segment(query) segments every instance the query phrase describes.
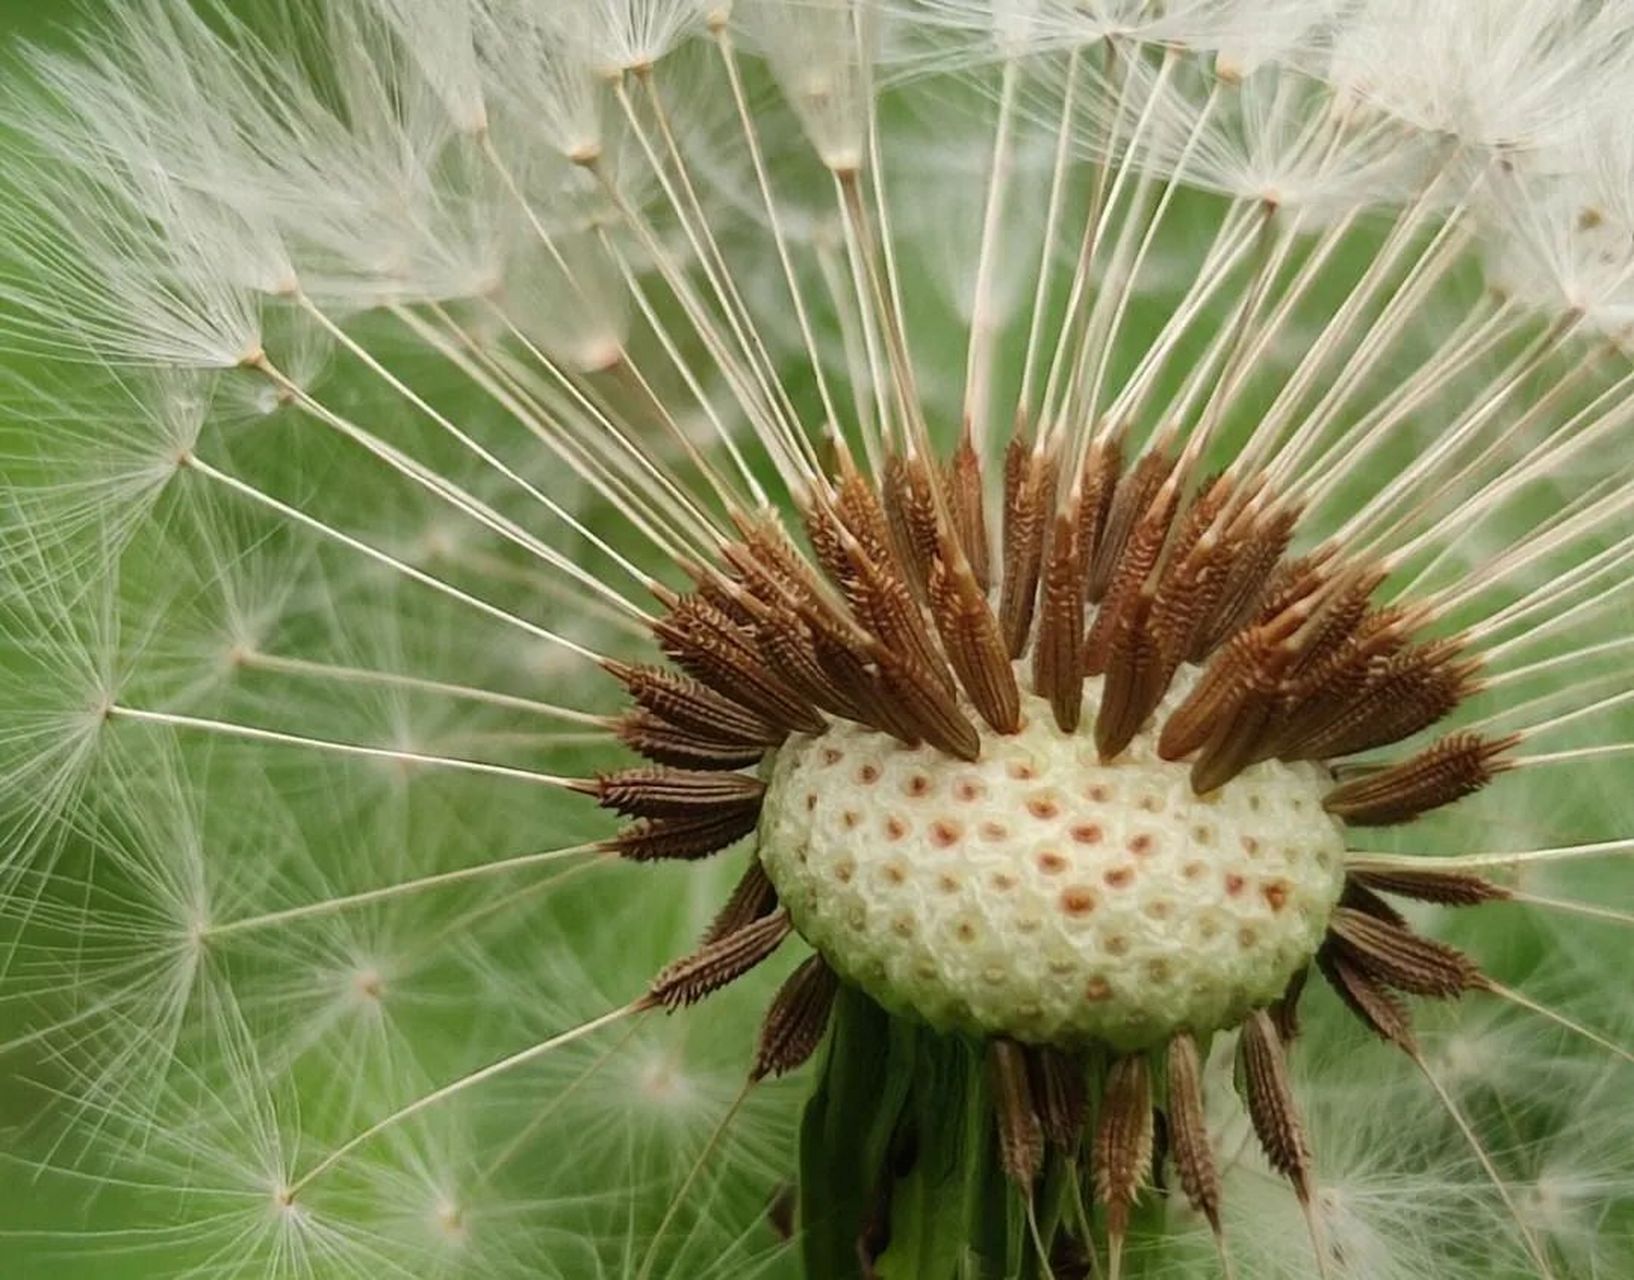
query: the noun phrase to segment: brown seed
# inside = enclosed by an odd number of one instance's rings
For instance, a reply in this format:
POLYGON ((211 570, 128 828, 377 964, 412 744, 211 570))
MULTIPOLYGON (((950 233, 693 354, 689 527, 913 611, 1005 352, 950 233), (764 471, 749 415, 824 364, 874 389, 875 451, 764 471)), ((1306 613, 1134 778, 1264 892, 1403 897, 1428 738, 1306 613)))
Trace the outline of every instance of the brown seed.
POLYGON ((605 847, 635 861, 666 859, 692 860, 704 857, 723 849, 752 832, 758 823, 758 811, 735 809, 719 813, 708 813, 693 817, 643 818, 622 828, 604 843, 605 847))
POLYGON ((1384 572, 1371 565, 1339 561, 1330 567, 1333 585, 1320 595, 1320 602, 1301 631, 1297 655, 1290 669, 1290 676, 1296 676, 1316 667, 1337 653, 1357 635, 1369 612, 1371 594, 1383 580, 1384 572))
POLYGON ((1120 477, 1112 494, 1088 570, 1087 590, 1090 601, 1100 602, 1106 597, 1126 558, 1126 552, 1134 531, 1173 470, 1174 460, 1163 449, 1152 449, 1143 454, 1128 473, 1120 477))
POLYGON ((1449 998, 1458 996, 1478 983, 1478 969, 1464 953, 1446 943, 1420 936, 1404 925, 1393 923, 1343 905, 1335 911, 1329 925, 1329 941, 1353 967, 1382 984, 1410 994, 1436 998, 1449 998))
POLYGON ((895 737, 908 746, 918 746, 920 739, 882 688, 871 653, 876 641, 870 633, 855 623, 843 609, 824 606, 803 608, 800 619, 811 656, 823 680, 839 696, 831 711, 895 737))
POLYGON ((1290 1082, 1282 1042, 1268 1014, 1257 1010, 1244 1022, 1239 1045, 1239 1060, 1251 1122, 1272 1167, 1290 1180, 1302 1204, 1310 1204, 1313 1189, 1311 1155, 1290 1082))
POLYGON ((1165 722, 1159 736, 1158 751, 1163 760, 1180 760, 1204 746, 1223 720, 1233 716, 1252 691, 1253 673, 1267 664, 1278 640, 1269 627, 1255 627, 1233 637, 1210 662, 1193 690, 1165 722))
POLYGON ((948 464, 945 485, 949 513, 967 563, 979 588, 984 593, 991 587, 991 568, 986 521, 981 462, 967 433, 961 433, 961 438, 948 464))
POLYGON ((1336 650, 1314 663, 1300 663, 1299 670, 1285 681, 1281 719, 1275 738, 1277 754, 1287 759, 1320 758, 1320 739, 1331 732, 1350 733, 1340 723, 1348 720, 1352 727, 1368 723, 1368 709, 1358 706, 1384 663, 1408 645, 1408 624, 1400 610, 1375 610, 1336 650))
POLYGON ((859 558, 846 588, 847 598, 858 620, 878 644, 899 655, 902 661, 921 670, 949 694, 954 688, 953 678, 940 652, 932 642, 921 610, 905 578, 901 577, 892 565, 861 558, 860 547, 852 550, 859 558))
POLYGON ((1173 536, 1165 552, 1165 565, 1163 576, 1165 582, 1191 558, 1192 554, 1211 532, 1218 533, 1234 493, 1233 481, 1220 472, 1204 478, 1176 520, 1173 536))
POLYGON ((916 458, 912 464, 895 452, 886 459, 881 492, 886 520, 906 576, 916 595, 923 597, 930 564, 935 553, 937 519, 935 494, 931 491, 922 461, 916 458))
MULTIPOLYGON (((768 611, 768 616, 755 628, 756 639, 767 665, 777 677, 821 710, 843 718, 872 724, 866 706, 852 695, 825 666, 819 654, 815 630, 809 621, 791 606, 780 605, 768 611)), ((814 602, 807 606, 809 612, 828 612, 814 602)))
POLYGON ((778 896, 757 855, 751 857, 748 867, 725 904, 716 914, 700 940, 700 946, 706 946, 735 932, 777 908, 778 896))
POLYGON ((1225 514, 1234 490, 1229 480, 1217 476, 1206 479, 1177 521, 1155 589, 1156 601, 1152 611, 1152 626, 1165 666, 1170 674, 1190 655, 1198 633, 1215 613, 1243 539, 1235 533, 1225 514))
POLYGON ((1385 1040, 1398 1046, 1411 1055, 1417 1055, 1417 1046, 1409 1013, 1401 1001, 1347 960, 1330 944, 1318 952, 1317 963, 1329 985, 1365 1026, 1385 1040))
POLYGON ((819 955, 811 955, 786 980, 769 1006, 761 1027, 755 1059, 750 1074, 752 1080, 781 1075, 802 1065, 818 1047, 826 1030, 838 989, 838 977, 819 955))
POLYGON ((897 712, 911 725, 914 732, 926 742, 949 754, 966 761, 975 761, 980 755, 980 737, 949 692, 922 667, 883 644, 876 643, 870 654, 878 670, 882 694, 891 699, 897 712))
POLYGON ((1154 1133, 1149 1074, 1146 1059, 1139 1054, 1116 1059, 1108 1072, 1100 1110, 1100 1121, 1095 1138, 1092 1164, 1095 1198, 1106 1207, 1109 1239, 1112 1249, 1119 1250, 1128 1228, 1131 1210, 1142 1184, 1147 1180, 1153 1155, 1154 1133))
POLYGON ((1115 626, 1106 663, 1102 698, 1094 728, 1097 751, 1102 761, 1111 761, 1128 746, 1160 701, 1172 673, 1166 670, 1151 623, 1152 595, 1144 591, 1134 599, 1115 626))
MULTIPOLYGON (((683 560, 679 566, 693 579, 698 597, 740 627, 747 629, 752 627, 755 615, 752 606, 755 602, 751 594, 744 590, 740 584, 721 574, 711 567, 683 560)), ((721 554, 725 559, 727 552, 724 546, 721 554)))
POLYGON ((1148 507, 1142 511, 1122 551, 1084 645, 1084 665, 1087 674, 1098 674, 1106 669, 1119 626, 1127 624, 1130 613, 1147 591, 1158 564, 1178 506, 1179 492, 1177 484, 1165 483, 1156 491, 1148 507))
POLYGON ((1124 471, 1124 438, 1122 432, 1113 432, 1093 441, 1085 455, 1081 479, 1082 496, 1079 519, 1080 553, 1085 576, 1085 596, 1090 599, 1090 577, 1094 563, 1107 536, 1112 506, 1124 471))
MULTIPOLYGON (((869 564, 887 567, 896 576, 902 576, 902 567, 880 490, 857 470, 847 469, 840 477, 835 493, 834 509, 836 516, 854 544, 847 552, 852 561, 850 568, 855 570, 859 554, 869 564)), ((892 487, 889 478, 891 468, 888 464, 886 488, 892 487)))
POLYGON ((747 809, 758 813, 766 787, 759 779, 743 774, 687 770, 651 765, 634 767, 602 774, 595 781, 577 785, 579 789, 596 796, 601 806, 626 816, 656 818, 687 817, 709 813, 722 815, 747 809))
POLYGON ((1340 901, 1341 905, 1363 913, 1390 924, 1403 928, 1407 927, 1407 920, 1397 908, 1352 876, 1347 876, 1343 884, 1340 901))
POLYGON ((1032 1046, 1028 1051, 1033 1098, 1045 1137, 1053 1147, 1065 1154, 1076 1153, 1082 1141, 1086 1109, 1085 1069, 1083 1063, 1064 1052, 1047 1046, 1032 1046))
MULTIPOLYGON (((817 575, 813 567, 792 541, 780 515, 767 512, 757 518, 739 516, 735 518, 743 535, 746 557, 732 558, 749 590, 767 602, 811 598, 818 593, 817 575)), ((729 545, 724 552, 731 558, 731 549, 729 545)))
POLYGON ((1048 518, 1054 504, 1058 461, 1053 453, 1037 453, 1029 437, 1018 435, 1011 439, 1005 457, 999 622, 1009 657, 1020 658, 1030 637, 1048 518))
POLYGON ((1081 715, 1084 669, 1082 649, 1085 599, 1082 548, 1083 493, 1075 493, 1067 511, 1055 517, 1043 563, 1039 619, 1033 652, 1033 681, 1035 692, 1049 701, 1056 724, 1065 733, 1075 732, 1081 715))
POLYGON ((614 731, 619 741, 632 750, 656 763, 697 770, 736 770, 759 762, 765 754, 765 748, 710 739, 677 727, 647 711, 637 708, 626 712, 618 719, 614 731))
POLYGON ((779 910, 700 948, 691 955, 671 964, 654 979, 645 998, 649 1007, 661 1006, 670 1011, 692 1004, 742 976, 771 955, 793 929, 786 910, 779 910))
POLYGON ((1320 729, 1306 735, 1298 749, 1305 758, 1332 758, 1380 747, 1416 734, 1448 715, 1472 690, 1476 664, 1460 660, 1457 646, 1440 644, 1414 647, 1374 662, 1360 687, 1320 729))
POLYGON ((1205 1217, 1216 1238, 1220 1235, 1221 1186, 1207 1126, 1202 1089, 1202 1063, 1195 1040, 1189 1032, 1181 1031, 1170 1042, 1167 1053, 1168 1110, 1170 1145, 1182 1188, 1192 1206, 1205 1217))
POLYGON ((1336 553, 1329 548, 1316 553, 1278 564, 1268 581, 1254 616, 1255 622, 1260 625, 1269 624, 1302 602, 1311 600, 1330 587, 1336 574, 1336 553))
POLYGON ((988 1041, 986 1055, 988 1074, 999 1138, 1001 1165, 1007 1177, 1024 1190, 1030 1188, 1036 1179, 1043 1162, 1044 1140, 1041 1124, 1033 1103, 1026 1053, 1020 1044, 1005 1038, 988 1041))
POLYGON ((624 686, 637 706, 679 729, 690 730, 702 739, 768 747, 780 744, 786 733, 754 712, 681 673, 650 665, 629 665, 611 659, 603 665, 624 686))
POLYGON ((944 551, 933 560, 927 590, 931 613, 945 653, 963 690, 986 722, 998 733, 1013 734, 1020 727, 1020 694, 998 621, 972 570, 944 540, 944 551))
POLYGON ((1469 906, 1510 899, 1511 890, 1472 873, 1434 870, 1377 870, 1357 868, 1350 872, 1351 877, 1372 890, 1445 906, 1469 906))
POLYGON ((1162 658, 1165 685, 1193 649, 1196 636, 1212 614, 1229 578, 1232 561, 1239 548, 1212 532, 1207 538, 1178 561, 1168 563, 1156 588, 1150 624, 1156 646, 1162 658))
POLYGON ((1245 513, 1244 528, 1236 533, 1238 544, 1218 600, 1214 604, 1211 615, 1200 622, 1187 659, 1198 664, 1223 643, 1253 621, 1268 593, 1268 587, 1291 541, 1298 515, 1297 508, 1281 507, 1267 514, 1245 513))
POLYGON ((669 613, 653 623, 653 632, 667 656, 709 688, 745 706, 779 728, 816 734, 826 729, 826 724, 810 703, 773 676, 761 658, 753 637, 731 618, 698 595, 675 598, 669 613))
POLYGON ((1275 733, 1278 711, 1278 692, 1293 651, 1285 641, 1253 650, 1248 663, 1236 675, 1236 698, 1217 718, 1209 734, 1199 748, 1191 770, 1191 785, 1196 794, 1205 794, 1225 784, 1245 768, 1263 757, 1263 749, 1275 733))
POLYGON ((1285 1045, 1291 1045, 1297 1037, 1300 1029, 1299 1003, 1308 980, 1309 970, 1308 965, 1296 971, 1289 981, 1282 996, 1268 1010, 1279 1036, 1285 1045))
POLYGON ((1519 742, 1516 736, 1493 740, 1471 733, 1452 734, 1401 763, 1346 781, 1329 793, 1324 803, 1327 811, 1353 825, 1372 826, 1405 823, 1429 811, 1455 801, 1480 789, 1505 766, 1499 758, 1519 742))

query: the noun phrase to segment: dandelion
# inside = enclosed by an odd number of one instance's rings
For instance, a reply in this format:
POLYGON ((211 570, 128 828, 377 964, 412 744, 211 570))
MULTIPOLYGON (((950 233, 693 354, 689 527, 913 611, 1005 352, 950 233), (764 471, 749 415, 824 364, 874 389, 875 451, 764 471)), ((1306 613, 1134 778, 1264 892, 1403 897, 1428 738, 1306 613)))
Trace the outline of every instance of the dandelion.
POLYGON ((0 793, 7 1073, 41 1100, 5 1152, 36 1188, 8 1232, 50 1267, 130 1251, 181 1275, 914 1276, 1581 1276, 1630 1265, 1628 926, 1632 367, 1634 162, 1622 125, 1634 76, 1634 13, 1578 0, 1492 0, 1465 7, 1299 0, 333 0, 245 15, 205 1, 137 0, 61 48, 35 47, 8 107, 23 142, 1 210, 0 337, 12 353, 0 542, 0 793))

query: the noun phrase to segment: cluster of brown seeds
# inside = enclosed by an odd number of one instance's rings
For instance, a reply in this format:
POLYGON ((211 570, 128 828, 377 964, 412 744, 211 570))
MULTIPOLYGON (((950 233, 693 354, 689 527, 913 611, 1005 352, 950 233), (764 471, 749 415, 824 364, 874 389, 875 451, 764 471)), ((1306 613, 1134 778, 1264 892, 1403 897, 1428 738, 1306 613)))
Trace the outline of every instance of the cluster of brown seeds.
MULTIPOLYGON (((1085 677, 1105 677, 1093 734, 1102 760, 1114 760, 1152 715, 1183 663, 1203 669, 1194 690, 1160 728, 1161 755, 1190 762, 1194 791, 1211 792, 1258 760, 1334 760, 1403 740, 1435 724, 1478 687, 1478 663, 1457 639, 1421 639, 1426 611, 1371 603, 1384 573, 1327 545, 1296 559, 1287 555, 1299 513, 1257 484, 1223 474, 1189 485, 1187 468, 1154 449, 1126 469, 1117 443, 1092 445, 1063 493, 1055 454, 1015 441, 1005 460, 1000 581, 992 583, 979 466, 967 443, 940 472, 922 458, 892 458, 880 486, 849 464, 803 507, 809 559, 769 512, 735 517, 742 538, 722 546, 718 565, 687 565, 697 587, 687 595, 664 591, 655 637, 676 668, 607 664, 636 704, 618 726, 623 742, 661 767, 610 776, 601 786, 605 804, 644 821, 620 835, 620 849, 637 857, 706 855, 752 830, 752 786, 710 777, 752 765, 790 733, 821 735, 834 716, 968 761, 980 750, 973 713, 1000 735, 1018 730, 1021 706, 1014 662, 1030 654, 1032 683, 1066 733, 1077 729, 1085 677)), ((1401 763, 1340 784, 1328 799, 1330 811, 1356 826, 1404 822, 1485 785, 1512 742, 1454 734, 1401 763)))
MULTIPOLYGON (((980 461, 967 441, 939 468, 922 455, 892 456, 876 483, 843 456, 830 484, 803 499, 804 553, 772 513, 734 514, 739 538, 722 546, 717 564, 689 564, 690 593, 662 592, 656 639, 673 666, 607 664, 635 704, 619 723, 620 739, 651 762, 584 784, 607 807, 634 819, 606 843, 629 859, 706 857, 756 830, 765 784, 745 772, 792 734, 822 735, 834 717, 968 761, 981 749, 974 716, 1001 735, 1020 727, 1020 667, 1065 733, 1077 730, 1086 676, 1105 678, 1092 733, 1101 760, 1112 762, 1151 718, 1183 664, 1200 669, 1188 695, 1156 731, 1161 757, 1189 763, 1193 791, 1204 795, 1264 759, 1331 762, 1424 732, 1478 688, 1478 662, 1457 639, 1426 639, 1427 610, 1373 601, 1385 573, 1331 545, 1291 557, 1299 511, 1256 479, 1227 472, 1206 479, 1160 444, 1127 465, 1118 439, 1091 441, 1076 461, 1018 438, 1005 455, 998 571, 990 561, 980 461)), ((1116 1246, 1156 1160, 1172 1159, 1181 1191, 1219 1234, 1220 1186, 1204 1121, 1200 1046, 1183 1031, 1160 1053, 1114 1057, 1101 1087, 1095 1132, 1086 1136, 1083 1065, 1052 1047, 992 1041, 990 1067, 1003 1163, 1018 1184, 1032 1184, 1048 1143, 1087 1161, 1116 1246), (1155 1126, 1152 1070, 1164 1072, 1163 1124, 1155 1126)), ((1404 996, 1451 998, 1487 984, 1470 959, 1413 931, 1383 893, 1461 907, 1504 897, 1503 889, 1473 875, 1353 871, 1315 963, 1345 1002, 1376 1033, 1418 1059, 1404 996)), ((1351 825, 1401 824, 1480 788, 1501 768, 1512 740, 1454 733, 1396 764, 1357 770, 1326 794, 1327 811, 1351 825)), ((1272 1164, 1311 1204, 1311 1156, 1290 1086, 1285 1050, 1296 1034, 1302 972, 1279 1003, 1251 1014, 1240 1028, 1239 1075, 1249 1116, 1272 1164)), ((755 861, 695 952, 658 975, 646 1003, 671 1010, 698 1000, 763 961, 794 929, 759 861, 755 861)), ((799 1066, 821 1042, 838 983, 821 956, 810 957, 783 986, 766 1017, 754 1078, 799 1066)))

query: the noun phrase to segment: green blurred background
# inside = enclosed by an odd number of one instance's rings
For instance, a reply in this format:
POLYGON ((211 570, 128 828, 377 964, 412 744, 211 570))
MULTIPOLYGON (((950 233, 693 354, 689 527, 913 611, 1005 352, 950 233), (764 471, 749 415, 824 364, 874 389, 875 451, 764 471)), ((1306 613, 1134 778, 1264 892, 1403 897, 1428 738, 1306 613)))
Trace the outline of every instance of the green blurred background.
MULTIPOLYGON (((13 64, 18 43, 30 40, 61 40, 77 26, 94 20, 97 13, 118 6, 118 0, 0 0, 0 83, 14 81, 13 64)), ((154 1275, 153 1258, 140 1256, 121 1258, 111 1251, 92 1255, 90 1242, 77 1261, 64 1261, 60 1254, 49 1264, 30 1260, 34 1249, 25 1238, 8 1240, 0 1233, 0 1280, 34 1280, 39 1277, 127 1280, 154 1275)), ((95 1206, 95 1200, 61 1181, 32 1186, 27 1169, 15 1165, 0 1171, 0 1230, 27 1228, 48 1196, 61 1196, 60 1208, 95 1206)), ((37 1070, 37 1062, 8 1061, 0 1069, 0 1132, 27 1123, 31 1110, 39 1105, 39 1093, 16 1086, 17 1070, 37 1070)), ((223 0, 232 11, 251 16, 286 0, 223 0)), ((11 155, 5 119, 0 115, 0 164, 7 163, 11 155)), ((13 372, 23 368, 15 357, 6 356, 3 364, 13 372)), ((1527 947, 1527 937, 1516 937, 1513 949, 1527 947)), ((59 1225, 72 1212, 51 1215, 59 1225)), ((1512 957, 1516 968, 1526 968, 1525 960, 1512 957)))

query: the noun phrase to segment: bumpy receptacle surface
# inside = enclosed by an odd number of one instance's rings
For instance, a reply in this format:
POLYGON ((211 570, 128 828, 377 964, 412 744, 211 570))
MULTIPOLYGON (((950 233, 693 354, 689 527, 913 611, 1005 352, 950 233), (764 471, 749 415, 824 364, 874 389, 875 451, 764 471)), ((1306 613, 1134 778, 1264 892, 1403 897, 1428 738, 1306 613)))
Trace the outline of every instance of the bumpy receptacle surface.
MULTIPOLYGON (((1181 1028, 1202 1032, 1234 1025, 1248 1009, 1272 1002, 1316 950, 1341 888, 1344 842, 1340 825, 1321 808, 1331 778, 1318 764, 1260 763, 1205 797, 1192 794, 1186 765, 1162 761, 1146 732, 1110 765, 1098 762, 1091 730, 1100 681, 1090 680, 1081 730, 1061 734, 1044 700, 1024 695, 1025 728, 1014 736, 983 733, 982 758, 974 765, 847 723, 816 737, 796 736, 776 753, 760 829, 760 858, 801 933, 839 972, 893 1011, 916 1014, 936 1027, 1066 1046, 1102 1041, 1125 1051, 1157 1044, 1181 1028)), ((1191 681, 1179 679, 1154 720, 1159 725, 1191 681)))

